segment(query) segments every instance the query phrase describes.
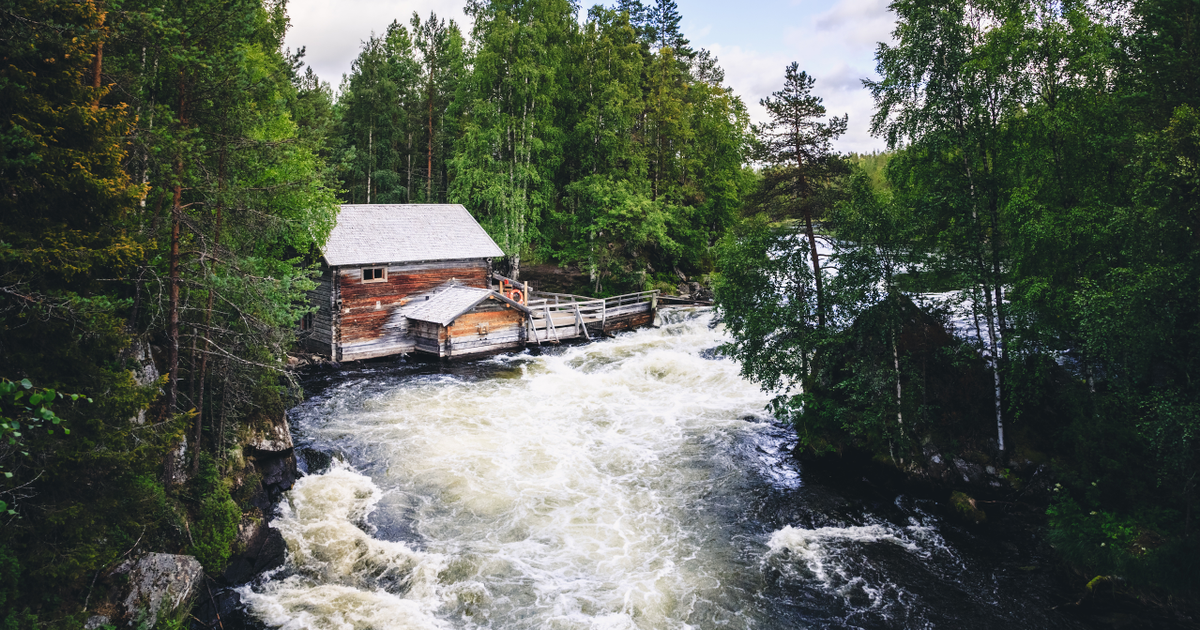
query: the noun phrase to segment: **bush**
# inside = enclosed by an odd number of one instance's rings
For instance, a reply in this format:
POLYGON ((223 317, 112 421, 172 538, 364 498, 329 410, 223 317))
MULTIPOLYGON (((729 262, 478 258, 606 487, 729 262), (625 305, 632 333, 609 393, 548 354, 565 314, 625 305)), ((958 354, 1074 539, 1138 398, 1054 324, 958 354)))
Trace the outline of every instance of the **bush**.
POLYGON ((238 534, 238 527, 241 517, 241 510, 233 500, 221 479, 213 460, 207 456, 202 459, 200 473, 194 481, 196 493, 200 499, 194 524, 191 531, 193 542, 191 549, 192 553, 209 573, 218 573, 224 569, 233 550, 233 546, 238 534))
POLYGON ((1200 547, 1194 537, 1163 535, 1161 525, 1177 520, 1177 515, 1150 512, 1128 515, 1096 508, 1089 497, 1083 497, 1083 505, 1058 485, 1056 496, 1047 511, 1050 528, 1048 539, 1066 560, 1094 574, 1120 576, 1133 586, 1154 586, 1176 592, 1193 591, 1200 586, 1200 547))

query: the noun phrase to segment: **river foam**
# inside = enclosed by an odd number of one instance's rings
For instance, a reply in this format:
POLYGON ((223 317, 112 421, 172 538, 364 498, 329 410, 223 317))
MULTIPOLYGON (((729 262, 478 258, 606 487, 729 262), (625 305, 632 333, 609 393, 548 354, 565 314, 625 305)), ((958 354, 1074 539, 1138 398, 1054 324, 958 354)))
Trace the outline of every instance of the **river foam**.
POLYGON ((460 363, 368 363, 330 376, 310 400, 290 411, 298 452, 331 454, 339 463, 299 480, 272 523, 282 531, 290 549, 284 567, 240 589, 249 613, 270 627, 303 630, 495 629, 514 630, 643 630, 840 628, 1075 628, 1049 616, 1051 606, 1027 573, 1005 576, 994 561, 980 562, 957 548, 967 534, 944 525, 929 502, 900 496, 888 502, 873 488, 859 499, 803 478, 791 451, 797 436, 764 414, 768 396, 740 376, 737 364, 712 352, 726 338, 705 311, 671 314, 662 325, 591 343, 460 363))
POLYGON ((734 619, 739 612, 711 606, 730 570, 707 544, 717 524, 702 508, 706 499, 731 471, 723 448, 763 426, 764 393, 740 377, 733 362, 700 356, 723 340, 721 331, 696 321, 700 314, 600 343, 569 347, 539 356, 513 355, 489 359, 490 379, 437 375, 411 377, 378 389, 361 382, 347 382, 308 410, 303 429, 316 442, 346 453, 365 475, 342 468, 301 480, 277 523, 289 542, 289 576, 246 590, 248 607, 269 626, 371 628, 380 618, 363 612, 377 598, 409 627, 434 627, 438 620, 455 619, 455 625, 513 628, 687 628, 693 610, 734 619), (391 536, 407 538, 411 543, 382 540, 391 536))
POLYGON ((271 524, 280 530, 288 544, 288 576, 267 582, 257 591, 245 586, 241 592, 244 602, 262 621, 272 626, 300 630, 354 629, 401 630, 447 627, 431 613, 441 605, 437 577, 446 564, 442 556, 415 551, 403 542, 379 540, 365 531, 366 520, 383 494, 371 479, 340 464, 324 475, 301 478, 281 508, 280 516, 271 524))

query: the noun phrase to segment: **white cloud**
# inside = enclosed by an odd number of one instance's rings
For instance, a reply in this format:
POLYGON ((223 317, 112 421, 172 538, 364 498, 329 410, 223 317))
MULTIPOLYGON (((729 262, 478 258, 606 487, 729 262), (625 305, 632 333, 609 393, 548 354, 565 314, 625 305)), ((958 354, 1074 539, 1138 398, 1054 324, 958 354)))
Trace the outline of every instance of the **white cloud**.
MULTIPOLYGON (((823 98, 830 116, 849 114, 849 131, 835 143, 839 150, 865 152, 886 148, 884 141, 871 137, 869 129, 874 107, 872 96, 862 87, 862 79, 875 78, 873 57, 877 41, 890 41, 890 33, 894 27, 894 15, 887 10, 886 0, 839 0, 829 8, 784 31, 782 45, 774 46, 771 53, 760 52, 750 45, 727 45, 715 44, 708 46, 719 58, 729 84, 745 101, 753 120, 761 122, 767 113, 757 102, 782 87, 785 66, 795 60, 801 69, 816 79, 814 93, 823 98)), ((773 42, 763 42, 764 48, 773 42)))
POLYGON ((873 49, 876 42, 889 39, 894 26, 894 18, 887 8, 888 0, 840 0, 833 7, 815 17, 813 25, 818 32, 832 32, 859 46, 865 45, 873 49))
POLYGON ((305 60, 323 80, 337 87, 343 73, 348 73, 352 62, 358 55, 361 45, 372 33, 382 34, 393 20, 407 25, 414 10, 425 20, 433 10, 439 18, 454 19, 465 32, 471 28, 463 12, 464 0, 409 0, 402 2, 391 0, 343 0, 336 2, 325 0, 292 0, 287 4, 291 27, 285 39, 285 45, 293 49, 303 46, 308 50, 305 60))

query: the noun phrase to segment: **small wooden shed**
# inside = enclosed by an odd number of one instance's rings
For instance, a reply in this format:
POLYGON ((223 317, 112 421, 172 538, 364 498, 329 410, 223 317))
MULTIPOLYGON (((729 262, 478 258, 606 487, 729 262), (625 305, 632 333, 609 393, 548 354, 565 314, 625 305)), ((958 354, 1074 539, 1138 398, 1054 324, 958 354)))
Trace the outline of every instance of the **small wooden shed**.
POLYGON ((525 306, 489 290, 491 261, 505 254, 461 204, 375 205, 343 205, 324 251, 318 287, 309 294, 318 310, 302 326, 302 341, 307 350, 341 361, 373 358, 421 350, 445 356, 476 348, 475 352, 485 352, 488 338, 507 344, 508 336, 500 337, 500 330, 508 331, 508 321, 517 317, 525 306), (473 311, 507 313, 503 316, 482 317, 477 324, 489 323, 488 334, 473 339, 458 334, 462 326, 469 328, 475 325, 468 315, 473 311), (418 345, 413 322, 419 321, 424 335, 427 323, 444 327, 446 342, 418 345), (427 320, 412 320, 410 316, 419 307, 427 320), (473 289, 470 300, 465 299, 464 289, 473 289), (459 312, 457 307, 470 302, 470 307, 459 312), (456 311, 448 321, 444 315, 456 311))
POLYGON ((526 306, 495 291, 463 286, 451 286, 429 298, 407 315, 417 350, 442 357, 461 356, 523 347, 527 338, 526 323, 531 313, 526 306))

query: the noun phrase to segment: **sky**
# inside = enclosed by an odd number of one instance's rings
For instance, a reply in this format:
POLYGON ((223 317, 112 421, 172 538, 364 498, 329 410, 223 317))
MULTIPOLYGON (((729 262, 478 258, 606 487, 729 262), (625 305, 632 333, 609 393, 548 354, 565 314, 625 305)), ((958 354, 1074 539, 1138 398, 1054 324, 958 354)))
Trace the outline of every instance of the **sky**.
MULTIPOLYGON (((834 144, 839 151, 869 152, 886 148, 885 143, 868 133, 874 103, 860 80, 877 77, 873 57, 878 41, 889 41, 895 16, 887 10, 887 0, 676 0, 682 19, 682 31, 694 48, 707 48, 715 54, 726 73, 726 83, 744 100, 754 121, 761 121, 766 114, 758 101, 782 87, 785 66, 794 61, 817 80, 813 92, 823 98, 830 115, 849 114, 849 131, 834 144)), ((382 33, 392 20, 407 23, 414 10, 424 18, 432 11, 442 17, 456 20, 466 33, 470 25, 462 10, 465 0, 290 0, 287 6, 292 25, 285 42, 289 48, 306 47, 306 61, 322 79, 337 88, 363 43, 372 33, 382 33)))

